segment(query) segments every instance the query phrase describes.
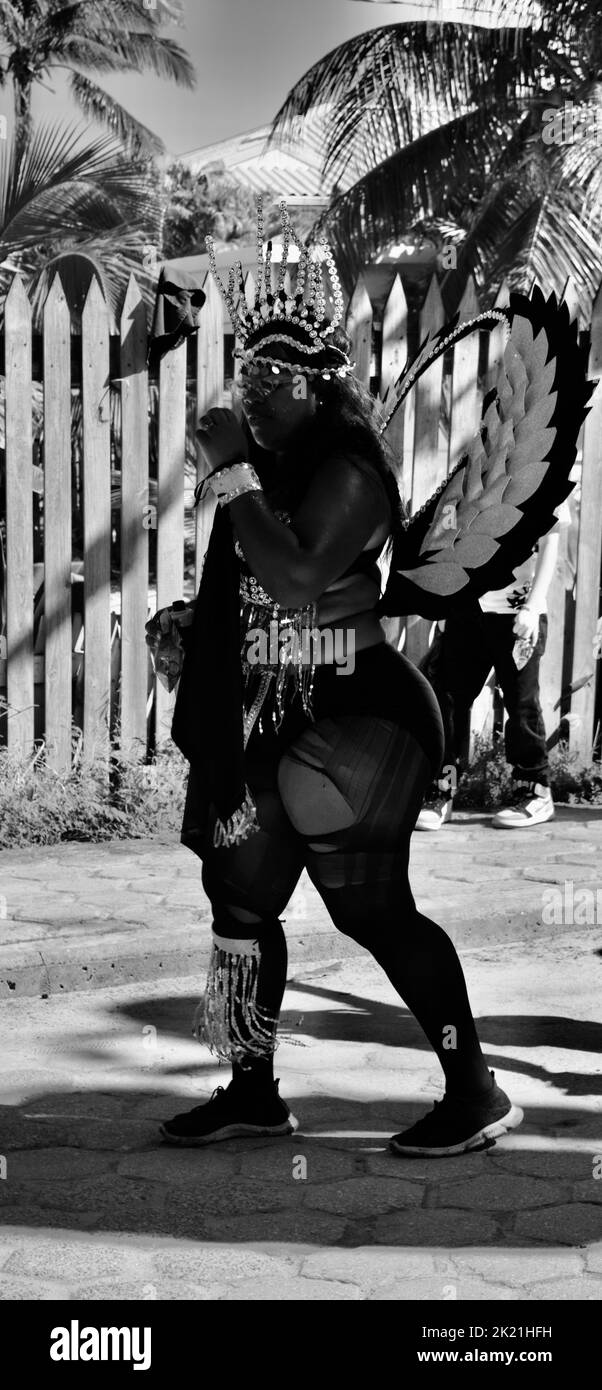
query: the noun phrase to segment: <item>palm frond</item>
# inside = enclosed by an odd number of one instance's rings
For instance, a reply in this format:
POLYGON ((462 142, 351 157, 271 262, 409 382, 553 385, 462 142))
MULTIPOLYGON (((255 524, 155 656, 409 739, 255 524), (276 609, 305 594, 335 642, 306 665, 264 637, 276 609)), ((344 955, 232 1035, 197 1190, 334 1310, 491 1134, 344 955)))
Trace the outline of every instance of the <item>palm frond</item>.
MULTIPOLYGON (((151 30, 160 29, 166 22, 182 27, 185 13, 184 0, 155 0, 154 4, 140 6, 140 0, 111 0, 111 22, 122 29, 143 26, 151 30)), ((107 11, 106 0, 75 0, 63 2, 46 5, 46 22, 59 32, 67 32, 79 22, 83 29, 89 29, 107 22, 107 11)), ((31 0, 21 0, 27 7, 31 9, 31 0)), ((2 4, 2 10, 8 9, 7 4, 2 4)))
MULTIPOLYGON (((600 29, 600 10, 597 0, 515 0, 515 6, 522 22, 532 21, 551 30, 557 28, 565 33, 573 29, 582 33, 594 29, 600 29)), ((502 13, 507 12, 511 0, 496 0, 502 13)), ((475 8, 486 5, 489 0, 475 0, 475 8)))
POLYGON ((150 315, 154 300, 156 281, 144 266, 145 233, 122 224, 101 235, 90 236, 70 245, 63 245, 59 251, 45 259, 31 275, 29 291, 35 327, 41 327, 45 301, 55 275, 59 272, 74 324, 79 321, 91 279, 97 277, 109 308, 112 327, 117 327, 130 276, 134 275, 150 315))
MULTIPOLYGON (((85 45, 89 42, 95 47, 99 46, 97 34, 108 29, 108 17, 106 5, 100 0, 75 0, 75 3, 62 3, 46 6, 46 12, 36 34, 40 47, 47 46, 49 52, 64 53, 66 44, 73 39, 79 44, 85 45)), ((110 13, 110 25, 123 33, 132 27, 153 32, 157 26, 156 10, 139 5, 136 0, 113 0, 110 13)))
POLYGON ((0 248, 4 256, 38 245, 46 245, 59 237, 74 238, 119 225, 130 219, 143 228, 147 239, 159 236, 161 215, 147 167, 127 164, 121 147, 108 135, 82 144, 81 131, 48 124, 38 128, 26 144, 4 142, 0 150, 0 248))
POLYGON ((496 178, 478 210, 459 249, 456 270, 445 277, 441 289, 447 306, 452 308, 469 271, 485 291, 506 275, 512 288, 525 289, 534 277, 543 287, 560 295, 569 274, 574 279, 582 315, 587 319, 602 276, 602 151, 597 139, 596 109, 587 104, 583 112, 582 135, 577 142, 551 150, 523 130, 523 152, 513 149, 514 163, 496 178))
POLYGON ((411 224, 419 219, 431 219, 449 214, 450 202, 463 194, 479 169, 485 170, 489 161, 504 148, 513 131, 512 112, 500 112, 494 119, 481 109, 453 119, 393 154, 334 200, 318 222, 315 232, 329 237, 352 278, 393 240, 403 238, 411 224))
POLYGON ((69 79, 70 88, 75 100, 86 117, 95 119, 108 128, 125 146, 154 155, 161 155, 165 149, 164 142, 146 126, 140 122, 117 101, 90 79, 77 72, 71 72, 69 79))
POLYGON ((63 59, 79 66, 118 71, 151 71, 161 79, 173 81, 180 85, 192 88, 196 83, 195 69, 190 58, 183 48, 173 39, 157 34, 155 30, 147 30, 139 27, 120 30, 111 14, 111 22, 109 26, 106 17, 96 33, 84 32, 80 34, 76 33, 66 38, 59 50, 63 59))
MULTIPOLYGON (((322 108, 326 170, 335 175, 347 166, 350 158, 362 150, 365 161, 383 161, 383 137, 397 146, 420 137, 427 129, 480 105, 498 106, 527 101, 544 73, 547 39, 529 29, 481 30, 463 25, 416 22, 387 26, 355 37, 315 64, 293 88, 274 120, 270 140, 282 144, 301 135, 303 119, 316 108, 322 108), (370 141, 378 137, 376 148, 370 141)), ((394 152, 391 143, 386 153, 394 152)))
MULTIPOLYGON (((568 276, 574 279, 581 311, 585 321, 589 320, 594 299, 602 279, 602 209, 599 204, 594 208, 590 203, 587 187, 571 181, 566 172, 566 151, 560 148, 554 176, 549 178, 537 218, 520 254, 515 259, 514 273, 526 283, 534 277, 543 285, 560 293, 568 276)), ((602 151, 593 143, 588 159, 598 161, 597 182, 601 175, 602 151)), ((569 161, 574 162, 570 150, 569 161)))

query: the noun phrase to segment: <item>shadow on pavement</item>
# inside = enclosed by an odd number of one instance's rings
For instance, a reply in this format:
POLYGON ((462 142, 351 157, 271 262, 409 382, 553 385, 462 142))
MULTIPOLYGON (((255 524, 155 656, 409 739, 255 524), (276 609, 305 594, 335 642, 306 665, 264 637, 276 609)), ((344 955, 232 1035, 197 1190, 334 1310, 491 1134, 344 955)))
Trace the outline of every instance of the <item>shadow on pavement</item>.
MULTIPOLYGON (((514 1247, 540 1245, 583 1245, 602 1237, 602 1210, 592 1172, 596 1141, 566 1134, 567 1111, 551 1106, 528 1108, 522 1130, 491 1149, 449 1159, 399 1159, 386 1148, 389 1135, 412 1122, 426 1107, 414 1098, 369 1102, 326 1094, 300 1097, 285 1093, 302 1127, 286 1139, 231 1140, 203 1149, 174 1149, 159 1142, 156 1124, 175 1110, 190 1108, 191 1098, 172 1101, 164 1093, 108 1089, 86 1093, 37 1093, 19 1107, 0 1107, 0 1130, 7 1177, 0 1185, 0 1222, 4 1225, 78 1231, 153 1234, 220 1242, 302 1242, 307 1244, 514 1247), (558 1136, 544 1153, 540 1136, 558 1136)), ((582 1132, 591 1130, 591 1112, 571 1111, 571 1123, 582 1132)))
MULTIPOLYGON (((555 1071, 548 1066, 512 1055, 492 1053, 491 1046, 522 1049, 552 1048, 591 1053, 598 1057, 602 1051, 602 1024, 587 1020, 581 1021, 559 1016, 507 1014, 477 1017, 477 1026, 489 1067, 538 1079, 570 1095, 602 1095, 602 1072, 555 1071)), ((352 993, 338 991, 303 982, 297 985, 293 979, 287 986, 288 997, 297 990, 304 995, 331 1001, 337 1008, 303 1012, 287 1007, 281 1013, 281 1029, 294 1035, 297 1029, 305 1036, 333 1041, 399 1048, 423 1049, 427 1046, 422 1030, 413 1016, 401 1005, 389 1004, 352 993)), ((151 1018, 158 1031, 162 1029, 175 1037, 189 1037, 191 1019, 199 997, 157 998, 139 1004, 134 1001, 115 1006, 113 1012, 147 1024, 151 1018)), ((188 1069, 190 1073, 207 1069, 199 1059, 198 1067, 188 1069)), ((87 1056, 83 1048, 77 1055, 87 1056)))

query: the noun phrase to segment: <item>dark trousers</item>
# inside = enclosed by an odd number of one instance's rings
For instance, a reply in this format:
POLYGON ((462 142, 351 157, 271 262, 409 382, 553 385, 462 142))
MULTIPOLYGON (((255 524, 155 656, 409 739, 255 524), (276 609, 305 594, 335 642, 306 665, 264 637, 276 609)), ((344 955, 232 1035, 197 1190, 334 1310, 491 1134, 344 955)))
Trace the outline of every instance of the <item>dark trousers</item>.
POLYGON ((546 643, 548 621, 546 614, 540 617, 539 637, 533 654, 521 671, 516 668, 512 654, 517 635, 513 632, 514 615, 483 613, 476 605, 447 620, 444 632, 437 630, 432 646, 420 667, 435 691, 442 714, 445 738, 445 749, 442 767, 455 767, 460 777, 467 763, 471 705, 481 690, 492 666, 501 689, 508 717, 505 726, 505 751, 514 778, 549 785, 549 769, 545 729, 539 697, 539 665, 546 643))

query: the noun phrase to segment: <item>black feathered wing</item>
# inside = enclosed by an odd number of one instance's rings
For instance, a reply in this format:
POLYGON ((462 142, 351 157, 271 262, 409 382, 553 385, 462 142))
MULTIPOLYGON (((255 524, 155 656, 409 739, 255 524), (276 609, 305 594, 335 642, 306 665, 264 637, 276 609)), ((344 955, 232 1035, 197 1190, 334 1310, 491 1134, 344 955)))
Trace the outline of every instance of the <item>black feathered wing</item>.
POLYGON ((397 383, 395 409, 433 359, 452 342, 482 326, 492 328, 504 320, 509 331, 494 385, 484 400, 480 429, 448 479, 407 524, 394 546, 389 577, 379 611, 386 615, 418 614, 428 618, 442 618, 460 603, 511 583, 515 568, 529 557, 538 539, 555 524, 555 512, 572 488, 569 476, 575 460, 578 435, 595 383, 587 381, 587 352, 579 343, 576 320, 571 322, 568 306, 535 286, 528 296, 512 292, 508 309, 487 312, 468 324, 456 326, 456 320, 444 326, 433 339, 424 343, 397 383))

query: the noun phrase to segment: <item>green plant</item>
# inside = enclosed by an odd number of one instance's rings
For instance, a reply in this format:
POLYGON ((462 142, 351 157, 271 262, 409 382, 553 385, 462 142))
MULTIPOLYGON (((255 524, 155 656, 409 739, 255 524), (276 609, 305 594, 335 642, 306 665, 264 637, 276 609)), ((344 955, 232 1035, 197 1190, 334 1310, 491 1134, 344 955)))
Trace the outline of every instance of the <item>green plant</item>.
POLYGON ((49 845, 71 840, 92 841, 146 837, 165 832, 179 830, 184 801, 187 764, 176 748, 170 745, 147 764, 123 756, 114 749, 108 764, 100 759, 88 764, 80 756, 80 732, 74 732, 74 756, 72 770, 57 773, 48 765, 45 746, 41 743, 31 758, 23 758, 0 747, 0 850, 35 844, 49 845))
MULTIPOLYGON (((189 254, 205 252, 205 236, 212 235, 218 243, 255 244, 257 235, 255 195, 224 170, 211 168, 194 174, 182 161, 174 161, 168 167, 165 175, 164 192, 166 207, 162 230, 163 255, 168 260, 189 254)), ((277 229, 277 220, 269 211, 269 198, 265 198, 268 207, 267 236, 277 229)))
MULTIPOLYGON (((496 810, 505 803, 511 788, 511 770, 505 758, 503 739, 497 738, 494 742, 477 736, 471 761, 459 784, 454 803, 458 809, 496 810)), ((585 760, 571 750, 566 742, 561 742, 550 752, 550 780, 553 796, 556 801, 575 805, 579 804, 602 805, 602 763, 594 760, 585 760)))
POLYGON ((498 739, 493 742, 485 738, 477 736, 471 761, 459 784, 454 803, 458 809, 477 809, 490 810, 502 805, 510 789, 510 770, 505 760, 503 742, 498 739))
POLYGON ((559 744, 550 754, 551 781, 552 789, 556 800, 573 804, 585 803, 602 806, 602 763, 597 760, 585 760, 570 751, 569 745, 565 742, 559 744))
MULTIPOLYGON (((69 772, 57 773, 47 764, 45 744, 40 743, 31 758, 23 758, 0 746, 0 850, 36 845, 51 845, 73 840, 93 842, 145 838, 180 830, 184 803, 188 763, 171 743, 147 764, 113 750, 108 764, 100 759, 87 765, 81 758, 81 731, 73 730, 73 766, 69 772)), ((477 739, 471 763, 461 782, 455 799, 458 809, 494 810, 503 804, 510 789, 510 770, 504 758, 503 742, 477 739)), ((557 802, 602 806, 602 763, 585 762, 561 743, 550 756, 552 791, 557 802)), ((0 697, 0 710, 7 705, 0 697)))

